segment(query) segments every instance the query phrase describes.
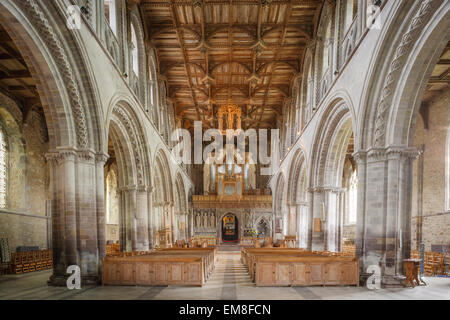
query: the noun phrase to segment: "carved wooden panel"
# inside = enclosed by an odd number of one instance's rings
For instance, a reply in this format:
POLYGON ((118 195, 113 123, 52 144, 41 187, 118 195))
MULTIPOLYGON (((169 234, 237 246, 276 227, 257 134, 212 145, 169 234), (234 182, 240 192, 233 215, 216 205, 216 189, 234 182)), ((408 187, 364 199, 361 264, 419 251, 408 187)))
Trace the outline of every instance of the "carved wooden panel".
POLYGON ((340 267, 340 273, 341 271, 340 278, 341 276, 340 282, 344 284, 357 284, 359 280, 358 273, 358 265, 354 263, 342 263, 340 267))
POLYGON ((291 283, 291 264, 289 263, 277 263, 276 266, 276 281, 277 285, 290 285, 291 283))
POLYGON ((341 263, 329 263, 325 265, 325 284, 328 285, 335 285, 339 284, 341 276, 340 277, 341 267, 341 263))
POLYGON ((187 284, 200 284, 202 283, 201 272, 201 267, 200 263, 190 263, 185 266, 185 270, 186 274, 185 280, 187 284))
POLYGON ((135 264, 133 263, 121 263, 120 273, 121 275, 121 284, 128 285, 132 285, 136 284, 135 271, 135 264))
POLYGON ((294 263, 293 266, 293 285, 307 285, 309 282, 309 274, 308 269, 309 271, 308 265, 303 263, 294 263))
POLYGON ((103 269, 103 283, 114 284, 120 284, 121 281, 120 276, 120 264, 118 263, 107 263, 109 264, 104 264, 103 269))
POLYGON ((275 278, 275 263, 259 263, 258 265, 257 272, 258 272, 257 276, 259 280, 258 283, 263 286, 265 285, 268 286, 273 285, 276 283, 275 278))
POLYGON ((137 263, 136 266, 136 283, 140 285, 150 285, 154 283, 154 275, 153 264, 145 263, 137 263))
POLYGON ((308 266, 310 266, 310 279, 309 284, 314 285, 319 285, 323 284, 323 264, 321 263, 312 263, 308 266))
POLYGON ((179 284, 183 282, 183 264, 185 263, 176 263, 172 262, 168 264, 168 280, 169 284, 179 284))
POLYGON ((154 284, 157 285, 166 285, 167 283, 167 264, 164 262, 155 262, 154 265, 154 270, 155 276, 154 274, 155 279, 154 284))

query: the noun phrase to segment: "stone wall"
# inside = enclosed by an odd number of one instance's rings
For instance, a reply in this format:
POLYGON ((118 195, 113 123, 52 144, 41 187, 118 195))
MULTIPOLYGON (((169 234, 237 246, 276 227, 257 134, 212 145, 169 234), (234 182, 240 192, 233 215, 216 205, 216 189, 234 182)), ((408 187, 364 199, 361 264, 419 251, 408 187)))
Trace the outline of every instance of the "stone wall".
POLYGON ((0 108, 0 121, 7 140, 8 177, 7 204, 6 208, 0 210, 0 237, 8 238, 11 250, 15 252, 16 246, 38 246, 42 248, 48 248, 48 220, 46 216, 46 200, 50 198, 48 194, 49 174, 44 154, 48 151, 48 135, 44 116, 40 108, 31 108, 24 119, 19 105, 12 100, 0 94, 3 102, 0 108))
POLYGON ((346 240, 355 240, 356 236, 356 225, 345 225, 343 228, 343 239, 346 240))
POLYGON ((450 245, 450 235, 449 231, 450 221, 450 212, 445 212, 445 163, 447 131, 450 125, 450 91, 448 87, 445 90, 434 96, 425 106, 428 110, 428 129, 426 129, 424 121, 427 117, 419 116, 416 127, 414 139, 414 145, 418 148, 423 148, 423 154, 415 161, 414 168, 413 200, 412 205, 412 248, 417 249, 421 238, 425 245, 425 250, 431 250, 431 245, 450 245))

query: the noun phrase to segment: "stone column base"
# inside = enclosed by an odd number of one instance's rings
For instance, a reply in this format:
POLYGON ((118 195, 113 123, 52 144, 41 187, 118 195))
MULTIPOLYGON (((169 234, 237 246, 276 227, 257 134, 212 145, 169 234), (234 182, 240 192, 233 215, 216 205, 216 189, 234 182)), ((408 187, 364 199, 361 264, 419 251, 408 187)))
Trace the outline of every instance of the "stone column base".
MULTIPOLYGON (((68 279, 70 275, 69 274, 65 275, 58 275, 52 274, 47 282, 48 287, 49 286, 62 287, 66 287, 67 285, 67 279, 68 279)), ((97 276, 81 276, 81 286, 93 286, 100 285, 101 283, 101 279, 97 276)))
MULTIPOLYGON (((382 275, 381 278, 381 288, 403 287, 404 280, 407 279, 403 276, 382 275)), ((373 275, 374 274, 366 273, 361 273, 360 276, 360 286, 366 287, 367 281, 369 277, 373 275)))

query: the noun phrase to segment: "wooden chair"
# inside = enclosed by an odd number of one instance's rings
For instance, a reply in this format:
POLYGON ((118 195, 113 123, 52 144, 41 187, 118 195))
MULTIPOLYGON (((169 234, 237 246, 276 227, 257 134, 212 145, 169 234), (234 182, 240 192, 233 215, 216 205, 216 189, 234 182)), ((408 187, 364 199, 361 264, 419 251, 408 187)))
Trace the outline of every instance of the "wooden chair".
POLYGON ((46 265, 47 263, 47 268, 53 268, 53 257, 52 250, 47 250, 47 254, 48 256, 47 261, 46 265))
POLYGON ((411 253, 411 259, 420 259, 420 252, 416 250, 412 250, 411 253))
POLYGON ((16 274, 22 274, 23 272, 23 270, 22 257, 20 253, 13 253, 11 254, 12 266, 12 272, 16 274))
POLYGON ((425 252, 424 263, 424 274, 427 275, 432 276, 433 274, 433 270, 434 256, 432 252, 425 252))

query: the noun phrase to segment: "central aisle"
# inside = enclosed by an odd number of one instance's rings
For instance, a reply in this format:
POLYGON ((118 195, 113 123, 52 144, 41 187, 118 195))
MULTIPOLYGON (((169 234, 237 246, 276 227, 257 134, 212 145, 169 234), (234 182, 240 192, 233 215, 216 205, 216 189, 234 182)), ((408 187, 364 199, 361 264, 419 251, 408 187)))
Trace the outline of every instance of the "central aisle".
POLYGON ((51 274, 50 270, 40 271, 33 273, 18 275, 7 275, 0 277, 0 299, 49 299, 53 300, 68 299, 87 300, 106 299, 118 299, 157 300, 162 299, 175 300, 279 300, 328 299, 429 299, 450 299, 449 291, 450 279, 426 277, 429 286, 422 286, 414 288, 401 288, 383 289, 371 291, 363 286, 358 287, 256 287, 251 281, 249 274, 240 260, 240 252, 219 252, 219 260, 214 271, 211 276, 203 287, 156 286, 152 287, 140 286, 96 286, 84 287, 80 290, 69 290, 64 287, 49 287, 46 283, 51 274))
POLYGON ((251 278, 244 264, 241 262, 239 253, 231 253, 219 252, 219 261, 211 277, 206 284, 206 286, 213 283, 222 286, 221 295, 221 299, 226 300, 232 300, 237 299, 237 286, 254 286, 251 280, 251 278))

